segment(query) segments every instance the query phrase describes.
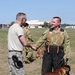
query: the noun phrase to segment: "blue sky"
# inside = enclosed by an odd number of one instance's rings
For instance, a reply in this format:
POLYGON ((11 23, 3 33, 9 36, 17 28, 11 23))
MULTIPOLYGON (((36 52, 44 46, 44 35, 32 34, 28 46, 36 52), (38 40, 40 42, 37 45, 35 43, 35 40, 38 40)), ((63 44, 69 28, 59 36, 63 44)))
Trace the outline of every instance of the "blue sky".
POLYGON ((0 24, 3 23, 12 23, 10 22, 15 21, 16 15, 18 12, 22 12, 26 13, 28 21, 29 20, 36 20, 45 21, 49 21, 53 18, 51 17, 57 16, 61 17, 62 21, 62 23, 64 23, 75 24, 75 0, 0 0, 0 24))

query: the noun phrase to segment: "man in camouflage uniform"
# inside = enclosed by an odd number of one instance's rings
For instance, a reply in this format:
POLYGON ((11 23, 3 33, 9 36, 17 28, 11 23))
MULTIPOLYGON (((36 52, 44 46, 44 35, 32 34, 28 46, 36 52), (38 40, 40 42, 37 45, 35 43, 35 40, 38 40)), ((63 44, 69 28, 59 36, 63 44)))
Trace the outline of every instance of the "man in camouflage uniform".
POLYGON ((45 48, 43 56, 42 71, 42 75, 43 75, 47 72, 52 72, 52 71, 57 69, 61 67, 65 64, 66 58, 69 58, 70 54, 69 55, 70 51, 70 44, 69 37, 67 33, 64 29, 60 28, 61 20, 61 18, 59 17, 53 17, 52 21, 51 22, 51 28, 45 32, 41 38, 37 41, 36 46, 37 51, 40 47, 40 45, 41 47, 43 43, 45 46, 45 48))
MULTIPOLYGON (((24 60, 26 63, 30 63, 30 61, 34 61, 33 54, 33 52, 31 48, 25 47, 23 51, 24 60)), ((32 36, 31 38, 31 34, 28 28, 29 26, 29 24, 27 23, 25 23, 23 24, 24 28, 24 33, 25 37, 27 40, 27 42, 31 44, 33 41, 32 36)))

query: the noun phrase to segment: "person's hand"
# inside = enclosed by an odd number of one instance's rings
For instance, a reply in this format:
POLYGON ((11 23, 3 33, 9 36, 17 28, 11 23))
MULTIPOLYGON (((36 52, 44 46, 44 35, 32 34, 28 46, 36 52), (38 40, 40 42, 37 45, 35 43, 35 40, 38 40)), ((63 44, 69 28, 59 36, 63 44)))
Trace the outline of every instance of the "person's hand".
POLYGON ((44 51, 45 47, 44 46, 40 48, 39 48, 36 54, 37 59, 38 57, 42 58, 43 56, 44 51))
POLYGON ((66 58, 64 58, 64 62, 66 62, 66 58))
POLYGON ((65 65, 67 65, 67 61, 68 63, 69 58, 64 58, 65 65))
POLYGON ((36 46, 34 45, 32 45, 32 49, 36 51, 36 46))
POLYGON ((41 58, 39 59, 43 58, 43 55, 38 55, 37 53, 36 58, 41 58))

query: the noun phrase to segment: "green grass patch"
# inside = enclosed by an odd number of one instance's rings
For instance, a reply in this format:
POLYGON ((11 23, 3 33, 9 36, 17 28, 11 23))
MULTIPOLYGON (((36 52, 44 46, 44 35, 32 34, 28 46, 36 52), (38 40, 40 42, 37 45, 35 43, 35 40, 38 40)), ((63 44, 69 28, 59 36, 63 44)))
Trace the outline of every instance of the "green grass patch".
MULTIPOLYGON (((9 70, 8 61, 8 57, 7 59, 8 54, 7 41, 8 29, 0 29, 0 65, 1 63, 0 68, 0 75, 9 75, 9 70)), ((74 67, 75 63, 75 34, 74 36, 75 32, 75 29, 66 29, 66 31, 67 31, 70 38, 71 46, 71 55, 70 64, 72 67, 72 72, 71 70, 72 74, 70 75, 74 75, 75 73, 74 74, 75 70, 75 65, 74 67)), ((37 60, 32 63, 28 65, 25 64, 26 73, 28 73, 25 75, 41 75, 41 67, 42 63, 40 62, 43 60, 38 58, 37 60)), ((35 43, 46 29, 41 29, 35 28, 37 29, 30 29, 32 36, 33 40, 34 38, 34 43, 35 43)), ((34 53, 36 53, 35 51, 34 53)))

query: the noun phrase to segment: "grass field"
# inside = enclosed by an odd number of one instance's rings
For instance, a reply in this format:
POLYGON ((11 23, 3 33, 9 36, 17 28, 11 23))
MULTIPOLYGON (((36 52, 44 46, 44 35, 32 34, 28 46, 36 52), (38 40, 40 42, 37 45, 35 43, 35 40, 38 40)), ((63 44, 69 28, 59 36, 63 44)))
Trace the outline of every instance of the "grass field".
MULTIPOLYGON (((8 54, 7 43, 7 35, 8 29, 0 29, 0 75, 9 75, 9 71, 8 58, 7 59, 8 54)), ((69 64, 71 65, 71 75, 75 75, 75 37, 74 33, 75 35, 75 30, 73 29, 66 29, 69 35, 71 44, 71 56, 69 64)), ((26 75, 41 75, 41 71, 42 59, 38 58, 35 60, 35 61, 30 64, 25 64, 25 67, 26 75)), ((30 29, 31 32, 34 40, 35 40, 35 42, 38 40, 41 35, 46 29, 30 29)), ((34 57, 36 54, 36 52, 34 52, 34 57)))

